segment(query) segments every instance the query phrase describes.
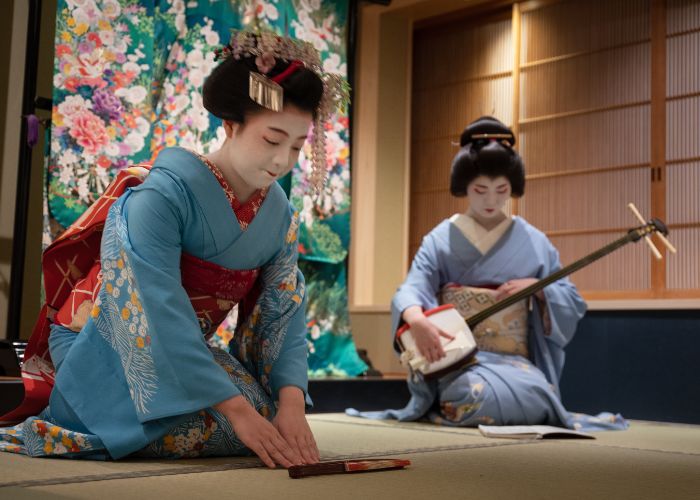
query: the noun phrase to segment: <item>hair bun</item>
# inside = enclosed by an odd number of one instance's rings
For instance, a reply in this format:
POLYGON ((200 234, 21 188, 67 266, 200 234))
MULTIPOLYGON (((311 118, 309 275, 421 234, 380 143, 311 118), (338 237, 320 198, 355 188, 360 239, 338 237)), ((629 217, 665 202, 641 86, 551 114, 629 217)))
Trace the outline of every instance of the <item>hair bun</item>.
POLYGON ((451 169, 450 184, 450 191, 453 196, 462 197, 467 195, 467 187, 473 180, 482 175, 492 178, 503 176, 507 178, 511 185, 512 196, 519 197, 524 194, 525 180, 525 172, 522 160, 516 151, 511 148, 515 143, 515 138, 511 130, 497 119, 489 116, 484 116, 469 124, 462 133, 460 139, 461 148, 454 157, 451 169), (478 137, 485 134, 485 137, 478 137))
POLYGON ((504 124, 496 118, 489 116, 482 116, 468 125, 461 134, 460 139, 460 146, 464 146, 469 143, 475 140, 474 136, 478 136, 484 134, 494 134, 503 137, 497 137, 498 139, 507 141, 511 147, 515 145, 515 137, 511 130, 504 124))
POLYGON ((490 141, 478 150, 476 158, 480 171, 489 172, 497 170, 500 165, 509 163, 514 155, 513 150, 496 141, 490 141))

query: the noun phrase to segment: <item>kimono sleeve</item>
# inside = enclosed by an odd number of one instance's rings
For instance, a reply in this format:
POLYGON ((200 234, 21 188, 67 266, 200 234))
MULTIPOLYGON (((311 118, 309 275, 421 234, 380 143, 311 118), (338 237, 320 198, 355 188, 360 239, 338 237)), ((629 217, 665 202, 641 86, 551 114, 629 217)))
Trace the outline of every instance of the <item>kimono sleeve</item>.
POLYGON ((181 283, 180 269, 182 229, 191 216, 184 201, 187 195, 185 188, 170 181, 161 189, 144 189, 130 192, 122 203, 115 203, 103 237, 102 254, 103 283, 96 323, 101 334, 119 354, 138 418, 141 422, 198 411, 240 394, 222 367, 217 364, 206 344, 188 296, 181 283))
MULTIPOLYGON (((307 356, 308 348, 306 338, 306 317, 305 313, 307 300, 304 295, 302 302, 291 315, 288 321, 286 333, 279 357, 272 366, 270 378, 270 384, 274 401, 278 399, 279 391, 282 387, 291 386, 299 387, 306 396, 308 389, 308 365, 307 356)), ((300 270, 296 269, 297 281, 304 288, 304 277, 300 270)))
MULTIPOLYGON (((565 347, 571 340, 575 334, 578 322, 585 314, 586 306, 575 285, 567 277, 557 281, 544 289, 545 298, 550 324, 549 332, 546 333, 547 341, 552 343, 561 348, 565 347)), ((547 276, 561 269, 559 254, 555 247, 547 240, 547 276)))
POLYGON ((408 274, 405 280, 399 287, 392 300, 392 332, 396 332, 402 322, 401 315, 405 309, 411 306, 421 306, 424 310, 433 308, 438 305, 437 298, 441 283, 440 260, 437 237, 434 230, 425 236, 419 249, 414 258, 408 274))
POLYGON ((306 306, 306 291, 304 277, 298 267, 298 216, 295 212, 291 217, 291 222, 281 236, 283 244, 280 250, 262 268, 260 285, 261 289, 251 313, 240 321, 229 347, 231 352, 251 373, 256 374, 262 385, 274 400, 278 399, 279 389, 286 386, 296 386, 306 394, 308 389, 308 371, 305 310, 306 306), (257 350, 249 348, 252 343, 260 344, 259 354, 252 356, 246 354, 257 350))

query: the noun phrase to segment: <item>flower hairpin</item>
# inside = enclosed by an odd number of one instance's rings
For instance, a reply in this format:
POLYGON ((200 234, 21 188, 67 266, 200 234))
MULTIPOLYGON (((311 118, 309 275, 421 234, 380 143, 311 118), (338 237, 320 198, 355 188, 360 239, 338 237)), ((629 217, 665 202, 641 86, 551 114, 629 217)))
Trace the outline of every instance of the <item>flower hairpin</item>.
POLYGON ((255 62, 257 68, 260 73, 266 75, 274 68, 276 61, 273 53, 269 52, 265 52, 260 55, 256 57, 255 62))

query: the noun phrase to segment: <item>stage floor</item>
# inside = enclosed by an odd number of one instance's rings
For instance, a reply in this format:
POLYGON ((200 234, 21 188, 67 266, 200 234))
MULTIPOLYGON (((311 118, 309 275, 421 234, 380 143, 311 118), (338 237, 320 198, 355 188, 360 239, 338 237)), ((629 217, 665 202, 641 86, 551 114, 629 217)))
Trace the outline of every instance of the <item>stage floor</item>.
POLYGON ((31 498, 99 499, 126 498, 225 498, 346 499, 505 498, 530 499, 553 498, 597 499, 696 499, 700 490, 700 426, 633 421, 628 431, 596 433, 597 440, 532 440, 528 441, 484 438, 474 429, 455 429, 426 424, 363 420, 339 414, 313 414, 309 418, 324 459, 387 457, 409 458, 413 464, 406 470, 290 479, 285 470, 265 470, 255 458, 227 458, 172 461, 156 460, 128 460, 116 462, 99 462, 53 459, 35 459, 0 452, 0 498, 16 499, 31 498))

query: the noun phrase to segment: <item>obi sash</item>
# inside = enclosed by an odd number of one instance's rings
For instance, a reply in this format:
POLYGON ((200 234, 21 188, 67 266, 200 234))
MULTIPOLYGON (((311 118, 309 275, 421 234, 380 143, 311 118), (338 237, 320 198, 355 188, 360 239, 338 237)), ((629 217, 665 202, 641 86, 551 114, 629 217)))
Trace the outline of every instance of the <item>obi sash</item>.
MULTIPOLYGON (((527 300, 523 300, 491 316, 474 327, 472 333, 480 350, 505 354, 515 354, 528 358, 528 313, 527 300)), ((495 290, 488 288, 481 288, 448 284, 440 291, 439 298, 440 304, 453 304, 462 316, 466 319, 482 311, 498 302, 495 298, 495 290)))
MULTIPOLYGON (((50 394, 55 382, 55 371, 50 355, 48 342, 51 324, 59 324, 78 333, 85 324, 101 286, 100 248, 103 228, 111 205, 129 188, 141 184, 150 170, 150 166, 145 164, 121 170, 98 200, 45 250, 42 257, 46 301, 41 310, 25 351, 22 374, 25 393, 23 401, 19 407, 0 418, 0 425, 12 424, 37 414, 48 405, 50 394)), ((184 253, 181 258, 181 278, 199 322, 203 334, 207 337, 212 335, 234 306, 246 298, 246 303, 255 303, 259 290, 256 285, 260 269, 232 270, 184 253)), ((257 212, 249 210, 242 218, 247 225, 257 212)))

